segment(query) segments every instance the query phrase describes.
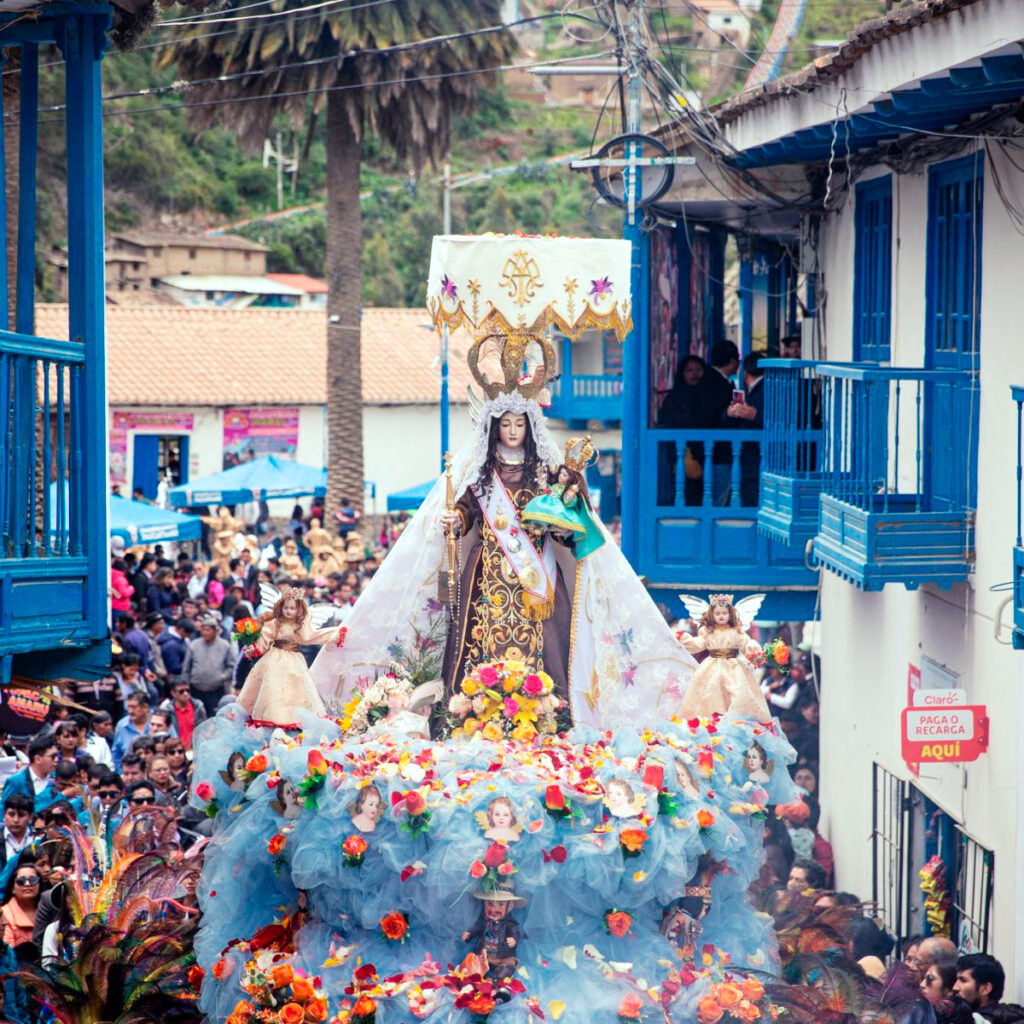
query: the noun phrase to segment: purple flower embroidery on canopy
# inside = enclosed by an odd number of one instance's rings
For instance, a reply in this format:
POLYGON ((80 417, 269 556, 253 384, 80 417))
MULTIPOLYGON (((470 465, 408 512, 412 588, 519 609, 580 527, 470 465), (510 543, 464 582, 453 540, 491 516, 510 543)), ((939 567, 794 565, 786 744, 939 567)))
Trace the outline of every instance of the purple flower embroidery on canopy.
POLYGON ((450 299, 454 299, 457 298, 457 288, 454 282, 446 275, 442 279, 442 289, 446 297, 450 299))
POLYGON ((589 294, 598 299, 602 298, 612 292, 614 286, 607 276, 597 280, 592 280, 589 294))

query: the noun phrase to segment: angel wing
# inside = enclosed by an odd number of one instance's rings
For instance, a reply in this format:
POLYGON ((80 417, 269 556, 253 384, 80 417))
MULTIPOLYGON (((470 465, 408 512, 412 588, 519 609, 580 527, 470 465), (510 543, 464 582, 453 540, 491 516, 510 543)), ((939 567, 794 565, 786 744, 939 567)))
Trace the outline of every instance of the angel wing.
POLYGON ((687 594, 683 594, 678 596, 688 612, 688 617, 698 623, 710 607, 708 602, 695 596, 687 594))
POLYGON ((748 632, 766 596, 763 592, 745 597, 736 603, 735 607, 741 621, 744 630, 748 632))
POLYGON ((308 608, 308 619, 313 629, 318 630, 328 623, 335 614, 337 610, 334 605, 326 603, 313 605, 308 608))
POLYGON ((281 595, 279 590, 269 582, 260 582, 260 602, 265 612, 273 608, 280 599, 281 595))

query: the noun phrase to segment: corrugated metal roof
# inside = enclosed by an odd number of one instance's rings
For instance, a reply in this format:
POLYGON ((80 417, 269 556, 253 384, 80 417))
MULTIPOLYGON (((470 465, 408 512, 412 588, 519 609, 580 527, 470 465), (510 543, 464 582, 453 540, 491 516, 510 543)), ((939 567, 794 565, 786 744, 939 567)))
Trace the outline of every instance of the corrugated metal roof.
POLYGON ((304 290, 273 280, 269 276, 177 274, 164 276, 156 279, 162 283, 185 291, 204 291, 301 297, 306 294, 304 290))
POLYGON ((229 235, 215 235, 184 233, 152 233, 141 231, 128 231, 126 232, 110 232, 109 237, 116 240, 121 240, 133 244, 152 248, 170 246, 181 247, 244 250, 259 252, 269 252, 269 247, 239 236, 229 235))

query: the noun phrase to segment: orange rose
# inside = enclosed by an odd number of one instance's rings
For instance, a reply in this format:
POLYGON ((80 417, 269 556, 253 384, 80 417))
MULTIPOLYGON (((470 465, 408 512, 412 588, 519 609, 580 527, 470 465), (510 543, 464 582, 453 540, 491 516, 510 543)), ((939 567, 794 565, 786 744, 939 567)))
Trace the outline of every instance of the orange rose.
POLYGON ((188 969, 187 976, 189 983, 197 992, 201 987, 205 972, 201 966, 193 965, 188 969))
POLYGON ((319 1023, 327 1020, 329 1010, 326 998, 315 999, 308 1003, 306 1007, 306 1020, 319 1023))
POLYGON ((305 1016, 305 1012, 302 1006, 294 1002, 289 1002, 283 1006, 279 1012, 280 1019, 283 1024, 302 1024, 305 1016))
POLYGON ((622 997, 618 1007, 618 1014, 620 1018, 631 1020, 637 1020, 641 1017, 643 1003, 640 997, 634 993, 628 993, 622 997))
POLYGON ((742 989, 744 997, 752 1002, 758 1002, 764 997, 764 990, 763 986, 757 978, 749 976, 742 981, 742 989))
POLYGON ((705 996, 699 1002, 697 1019, 699 1024, 719 1024, 723 1017, 725 1012, 722 1007, 713 996, 705 996))
POLYGON ((385 938, 391 941, 399 941, 403 940, 408 930, 408 922, 405 916, 399 912, 391 912, 383 917, 379 923, 385 938))
POLYGON ((605 920, 609 933, 616 937, 622 937, 627 934, 632 924, 632 920, 630 915, 623 911, 615 911, 605 914, 605 920))
POLYGON ((240 1000, 235 1006, 232 1012, 232 1015, 238 1018, 244 1018, 251 1014, 252 1010, 252 1006, 251 1003, 245 1000, 240 1000))
POLYGON ((782 667, 790 663, 790 650, 785 644, 780 642, 774 651, 774 656, 777 663, 782 667))
POLYGON ((272 969, 271 975, 273 987, 278 988, 282 988, 288 986, 292 983, 294 976, 294 970, 290 964, 284 963, 275 965, 272 969))
POLYGON ((212 969, 212 973, 216 980, 220 980, 224 975, 227 969, 227 962, 221 957, 214 965, 212 969))
POLYGON ((374 1000, 367 996, 363 995, 358 998, 353 1008, 352 1013, 352 1017, 369 1017, 375 1014, 376 1006, 374 1000))
POLYGON ((732 982, 724 982, 717 986, 716 995, 717 1000, 723 1007, 728 1008, 738 1005, 743 998, 743 991, 739 984, 732 982))
POLYGON ((745 999, 738 1006, 732 1010, 733 1014, 749 1024, 753 1024, 762 1018, 762 1013, 759 1007, 745 999))
POLYGON ((313 998, 315 992, 312 984, 308 978, 301 975, 295 975, 291 983, 292 996, 296 1000, 305 1002, 313 998))
POLYGON ((357 857, 363 855, 368 848, 367 843, 361 836, 355 835, 351 835, 342 843, 342 851, 349 857, 357 857))
POLYGON ((272 856, 276 856, 280 854, 284 847, 286 842, 286 836, 282 833, 275 833, 268 842, 267 847, 268 853, 272 856))
POLYGON ((714 815, 706 810, 702 809, 697 811, 696 819, 700 828, 709 828, 714 824, 715 820, 714 815))
POLYGON ((481 994, 477 994, 466 1006, 470 1013, 480 1016, 486 1017, 493 1011, 496 1005, 495 999, 489 995, 481 994))
POLYGON ((416 816, 422 814, 426 809, 426 800, 419 791, 414 790, 406 793, 404 796, 407 813, 412 816, 416 816))
POLYGON ((307 767, 309 775, 318 776, 325 776, 327 772, 327 763, 322 753, 319 749, 314 748, 309 751, 307 758, 307 767))
POLYGON ((252 755, 246 763, 245 767, 247 771, 254 773, 262 773, 267 767, 268 762, 265 753, 259 752, 252 755))
POLYGON ((631 853, 640 853, 648 839, 648 833, 642 829, 629 828, 631 829, 623 829, 620 833, 620 842, 623 848, 631 853))

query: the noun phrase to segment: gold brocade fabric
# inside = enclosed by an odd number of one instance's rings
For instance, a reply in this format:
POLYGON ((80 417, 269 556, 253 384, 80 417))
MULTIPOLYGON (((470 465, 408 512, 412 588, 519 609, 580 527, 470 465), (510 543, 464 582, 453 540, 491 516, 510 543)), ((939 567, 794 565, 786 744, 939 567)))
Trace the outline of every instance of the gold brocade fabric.
MULTIPOLYGON (((472 606, 466 642, 463 674, 468 675, 477 665, 496 660, 521 659, 535 669, 543 667, 543 623, 530 620, 524 612, 523 589, 485 519, 481 515, 480 524, 482 546, 479 570, 479 596, 472 606)), ((520 512, 539 491, 535 486, 527 485, 509 492, 514 504, 520 512)), ((543 543, 544 531, 525 530, 520 521, 520 527, 537 546, 543 543)), ((507 469, 499 464, 501 471, 508 473, 507 469)), ((496 480, 493 486, 501 486, 496 480)))

